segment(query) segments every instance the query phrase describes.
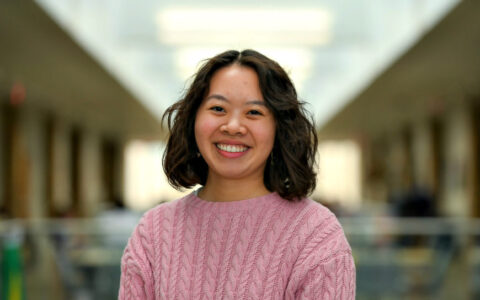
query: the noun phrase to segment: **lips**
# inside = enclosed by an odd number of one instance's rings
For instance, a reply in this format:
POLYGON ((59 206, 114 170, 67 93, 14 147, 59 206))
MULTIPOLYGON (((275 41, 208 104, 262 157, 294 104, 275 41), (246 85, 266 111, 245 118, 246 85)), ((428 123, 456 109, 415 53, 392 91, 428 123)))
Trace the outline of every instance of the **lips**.
POLYGON ((218 143, 216 144, 215 144, 217 148, 223 151, 231 153, 241 153, 247 151, 249 147, 244 145, 240 145, 236 144, 237 145, 227 144, 218 143))

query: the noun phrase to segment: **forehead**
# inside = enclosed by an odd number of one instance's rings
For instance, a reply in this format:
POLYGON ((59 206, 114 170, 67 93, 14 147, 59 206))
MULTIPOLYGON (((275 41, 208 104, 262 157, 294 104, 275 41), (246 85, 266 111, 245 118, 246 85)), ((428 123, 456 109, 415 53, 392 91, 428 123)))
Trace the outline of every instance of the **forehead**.
POLYGON ((263 99, 261 96, 261 90, 259 84, 258 76, 254 69, 236 64, 234 64, 222 68, 216 71, 213 75, 210 81, 208 94, 221 92, 232 95, 242 95, 240 94, 255 96, 258 98, 263 99))

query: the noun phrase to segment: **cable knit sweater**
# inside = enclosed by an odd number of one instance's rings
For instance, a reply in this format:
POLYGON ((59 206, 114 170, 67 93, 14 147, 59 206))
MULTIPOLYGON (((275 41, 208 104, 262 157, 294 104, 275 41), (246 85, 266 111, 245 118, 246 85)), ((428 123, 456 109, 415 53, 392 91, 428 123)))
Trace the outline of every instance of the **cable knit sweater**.
POLYGON ((234 202, 210 202, 200 199, 193 193, 185 197, 156 207, 146 213, 134 231, 124 252, 122 260, 122 270, 119 299, 350 299, 355 299, 355 269, 350 247, 336 218, 329 210, 309 199, 291 203, 274 193, 260 197, 234 202))

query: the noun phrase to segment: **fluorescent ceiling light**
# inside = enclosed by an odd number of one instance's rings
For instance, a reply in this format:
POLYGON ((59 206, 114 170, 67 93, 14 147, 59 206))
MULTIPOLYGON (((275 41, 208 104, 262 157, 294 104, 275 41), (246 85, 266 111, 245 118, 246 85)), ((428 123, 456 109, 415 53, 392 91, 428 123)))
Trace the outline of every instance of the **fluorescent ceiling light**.
MULTIPOLYGON (((255 48, 257 50, 278 62, 287 72, 298 90, 301 90, 306 80, 311 75, 312 67, 313 55, 311 51, 304 48, 290 48, 285 47, 281 48, 255 48)), ((225 48, 213 47, 185 47, 187 48, 182 48, 177 51, 174 59, 178 75, 183 81, 194 75, 204 60, 205 60, 226 50, 225 48)))
POLYGON ((285 45, 306 46, 321 45, 327 43, 330 39, 332 16, 329 11, 320 8, 304 9, 286 9, 226 8, 166 8, 159 12, 156 17, 159 37, 163 43, 179 46, 184 45, 231 45, 248 43, 254 45, 285 45))

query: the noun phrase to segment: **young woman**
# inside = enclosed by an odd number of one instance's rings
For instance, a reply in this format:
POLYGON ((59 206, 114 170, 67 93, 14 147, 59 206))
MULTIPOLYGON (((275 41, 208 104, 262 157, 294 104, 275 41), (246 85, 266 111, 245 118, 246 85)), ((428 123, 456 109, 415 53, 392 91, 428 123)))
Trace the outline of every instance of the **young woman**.
POLYGON ((315 129, 298 98, 294 87, 287 74, 276 62, 253 50, 224 52, 208 60, 196 75, 184 98, 170 107, 164 115, 168 122, 170 133, 164 159, 164 170, 171 184, 178 188, 201 185, 196 191, 178 200, 155 207, 145 214, 130 239, 122 259, 122 273, 119 299, 355 299, 355 270, 350 247, 336 218, 329 210, 306 197, 314 188, 316 175, 313 169, 317 144, 315 129))

